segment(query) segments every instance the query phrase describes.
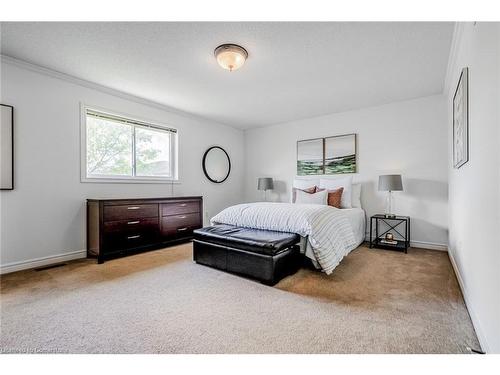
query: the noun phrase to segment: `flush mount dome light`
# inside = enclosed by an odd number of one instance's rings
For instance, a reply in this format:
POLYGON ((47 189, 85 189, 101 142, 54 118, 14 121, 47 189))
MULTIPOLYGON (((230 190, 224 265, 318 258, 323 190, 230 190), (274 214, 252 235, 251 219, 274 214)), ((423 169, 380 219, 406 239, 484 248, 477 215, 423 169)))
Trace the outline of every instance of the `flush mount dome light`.
POLYGON ((214 52, 216 58, 219 65, 223 68, 230 71, 236 70, 240 68, 245 62, 248 57, 248 52, 242 47, 238 45, 234 44, 224 44, 217 47, 214 52))

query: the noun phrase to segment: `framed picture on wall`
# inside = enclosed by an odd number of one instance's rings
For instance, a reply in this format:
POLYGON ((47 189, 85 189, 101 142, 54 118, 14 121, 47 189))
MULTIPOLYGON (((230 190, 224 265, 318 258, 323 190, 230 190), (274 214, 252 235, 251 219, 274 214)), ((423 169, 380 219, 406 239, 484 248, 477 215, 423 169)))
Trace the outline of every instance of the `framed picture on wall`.
POLYGON ((0 104, 0 190, 13 190, 14 186, 14 139, 13 141, 14 133, 14 108, 8 105, 0 104))
POLYGON ((324 174, 324 138, 319 138, 317 139, 303 140, 297 142, 297 175, 309 175, 324 174))
POLYGON ((297 175, 339 174, 350 173, 357 173, 357 145, 356 134, 347 134, 345 135, 333 136, 329 137, 297 141, 297 175))
POLYGON ((356 134, 347 134, 349 135, 344 135, 325 138, 325 174, 356 173, 356 134))
POLYGON ((468 68, 464 68, 461 73, 453 99, 453 162, 454 168, 459 168, 467 162, 469 158, 468 141, 468 68))

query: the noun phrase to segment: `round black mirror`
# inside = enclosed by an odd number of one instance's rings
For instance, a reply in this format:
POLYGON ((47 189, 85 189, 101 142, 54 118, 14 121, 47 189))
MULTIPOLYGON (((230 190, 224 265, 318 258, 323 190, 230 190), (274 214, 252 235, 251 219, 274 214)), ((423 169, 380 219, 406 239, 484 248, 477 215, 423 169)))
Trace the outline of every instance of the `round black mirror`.
POLYGON ((231 164, 229 156, 226 151, 222 148, 218 146, 211 146, 204 154, 202 164, 204 173, 207 178, 211 181, 215 183, 221 183, 225 181, 229 176, 231 168, 231 164))

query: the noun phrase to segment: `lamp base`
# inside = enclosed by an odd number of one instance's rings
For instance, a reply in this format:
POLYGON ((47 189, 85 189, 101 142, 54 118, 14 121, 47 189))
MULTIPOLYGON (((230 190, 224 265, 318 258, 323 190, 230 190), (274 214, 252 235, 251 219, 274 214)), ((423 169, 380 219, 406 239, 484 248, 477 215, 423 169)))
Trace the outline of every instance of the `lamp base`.
POLYGON ((386 203, 386 206, 384 216, 386 218, 394 218, 397 216, 393 214, 392 213, 392 191, 388 191, 386 203))

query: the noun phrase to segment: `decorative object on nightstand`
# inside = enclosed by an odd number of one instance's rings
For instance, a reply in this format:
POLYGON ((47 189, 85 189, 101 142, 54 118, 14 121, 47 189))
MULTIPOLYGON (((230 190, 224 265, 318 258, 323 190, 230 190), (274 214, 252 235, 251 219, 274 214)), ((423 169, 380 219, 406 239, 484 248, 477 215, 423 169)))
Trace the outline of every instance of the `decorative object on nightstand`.
POLYGON ((381 248, 390 250, 403 251, 407 254, 407 250, 410 245, 410 217, 406 216, 400 216, 388 217, 384 214, 377 214, 370 217, 370 248, 381 248), (383 224, 385 227, 381 228, 383 224), (404 228, 404 234, 402 233, 404 228))
POLYGON ((381 239, 380 242, 384 244, 395 245, 399 244, 398 243, 398 241, 394 239, 394 235, 390 232, 385 234, 385 238, 381 239))
POLYGON ((380 175, 379 178, 378 191, 388 191, 386 203, 385 218, 393 218, 397 216, 392 213, 392 191, 403 191, 403 188, 401 175, 380 175))
POLYGON ((263 190, 264 192, 264 200, 267 201, 267 190, 273 190, 274 187, 273 180, 274 179, 266 177, 264 178, 259 178, 258 181, 258 190, 263 190))

